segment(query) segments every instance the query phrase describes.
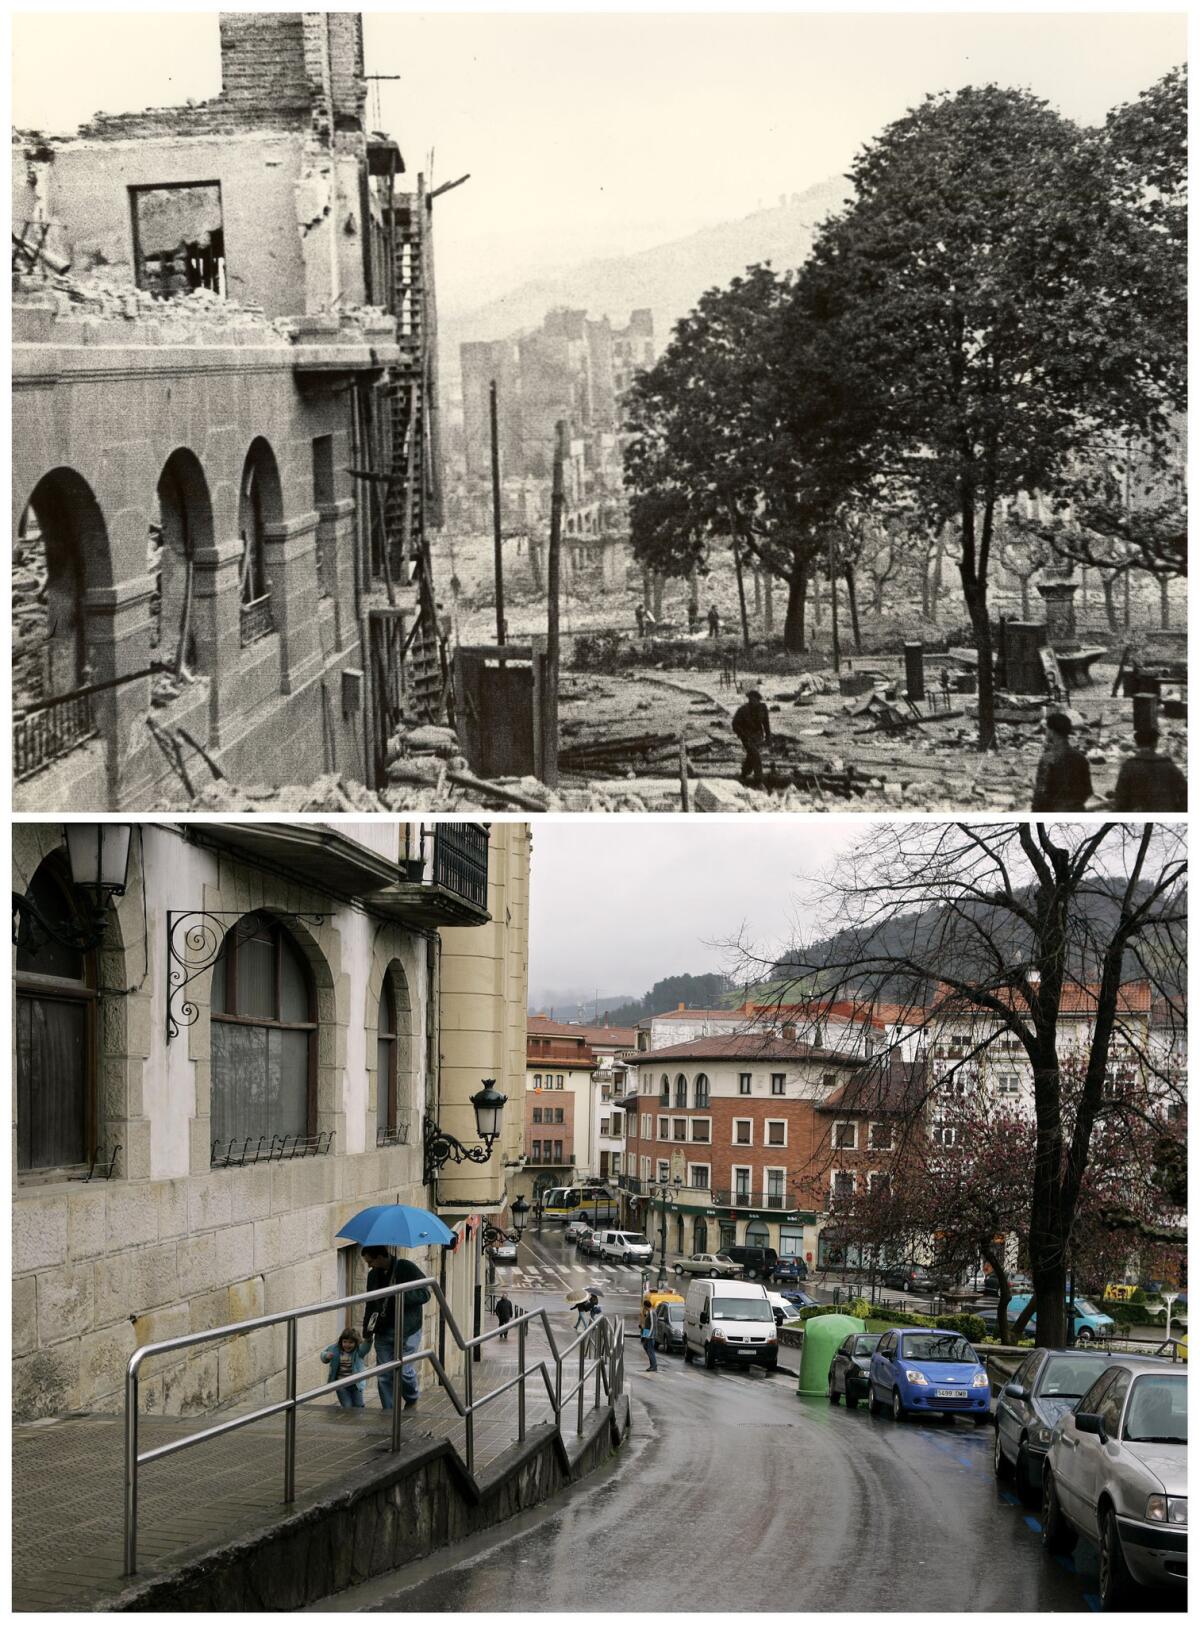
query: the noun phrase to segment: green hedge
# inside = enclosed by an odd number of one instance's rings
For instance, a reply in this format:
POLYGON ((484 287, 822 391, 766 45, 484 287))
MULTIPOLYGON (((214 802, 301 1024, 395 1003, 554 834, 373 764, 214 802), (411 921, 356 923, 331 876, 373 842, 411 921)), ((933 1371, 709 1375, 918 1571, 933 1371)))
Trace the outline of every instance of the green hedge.
POLYGON ((887 1320, 890 1324, 923 1327, 957 1332, 972 1342, 981 1342, 986 1334, 985 1324, 979 1316, 966 1313, 951 1314, 935 1318, 923 1316, 911 1311, 900 1310, 890 1311, 873 1307, 868 1300, 858 1298, 845 1304, 809 1306, 801 1310, 796 1318, 801 1322, 827 1314, 842 1313, 865 1320, 871 1318, 887 1320))

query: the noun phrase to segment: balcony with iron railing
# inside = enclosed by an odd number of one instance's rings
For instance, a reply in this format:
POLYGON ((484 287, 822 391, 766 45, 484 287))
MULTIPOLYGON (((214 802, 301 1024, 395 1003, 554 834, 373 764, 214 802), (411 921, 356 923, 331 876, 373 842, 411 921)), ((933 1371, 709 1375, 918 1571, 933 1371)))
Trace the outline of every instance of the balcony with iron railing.
POLYGON ((276 631, 271 604, 270 592, 249 602, 243 602, 241 606, 241 643, 244 647, 272 634, 276 631))
POLYGON ((18 782, 31 777, 45 767, 74 750, 97 733, 89 693, 37 702, 13 718, 13 773, 18 782))
POLYGON ((375 893, 370 900, 373 908, 409 923, 434 927, 445 925, 480 925, 488 921, 488 827, 479 823, 441 823, 422 828, 420 855, 404 863, 405 878, 375 893))

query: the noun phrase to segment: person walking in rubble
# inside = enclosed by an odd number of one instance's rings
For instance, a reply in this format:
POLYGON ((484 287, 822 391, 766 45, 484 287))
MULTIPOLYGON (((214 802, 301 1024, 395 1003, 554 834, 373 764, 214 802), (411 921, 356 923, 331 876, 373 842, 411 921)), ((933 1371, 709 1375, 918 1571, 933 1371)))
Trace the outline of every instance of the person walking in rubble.
POLYGON ((1037 767, 1031 804, 1031 811, 1057 813, 1083 811, 1093 792, 1088 762, 1084 753, 1071 744, 1072 722, 1064 712, 1054 710, 1046 718, 1046 743, 1037 767))
POLYGON ((707 620, 709 636, 712 640, 720 637, 720 617, 716 606, 713 602, 708 611, 707 620))
POLYGON ((1187 781, 1179 767, 1167 756, 1158 750, 1159 733, 1154 727, 1134 730, 1135 754, 1121 765, 1111 804, 1115 812, 1187 812, 1187 781))
POLYGON ((744 757, 740 774, 741 782, 748 786, 761 788, 764 783, 763 752, 769 745, 771 737, 769 712, 759 690, 749 690, 747 699, 733 715, 732 728, 743 747, 744 757))

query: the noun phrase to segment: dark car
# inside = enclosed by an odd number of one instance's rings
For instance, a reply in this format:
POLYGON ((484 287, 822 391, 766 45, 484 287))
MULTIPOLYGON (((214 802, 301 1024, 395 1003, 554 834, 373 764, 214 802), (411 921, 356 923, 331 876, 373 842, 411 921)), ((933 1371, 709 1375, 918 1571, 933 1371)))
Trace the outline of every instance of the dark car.
POLYGON ((876 1333, 856 1333, 848 1335, 836 1352, 830 1368, 828 1380, 828 1396, 831 1404, 835 1405, 843 1398, 848 1409, 856 1408, 859 1400, 868 1398, 870 1361, 882 1334, 876 1333))
POLYGON ((931 1294, 939 1290, 942 1284, 941 1278, 922 1265, 902 1265, 886 1270, 881 1277, 884 1288, 917 1294, 931 1294))
POLYGON ((682 1353, 685 1341, 684 1332, 684 1318, 685 1304, 681 1302, 665 1302, 658 1305, 654 1312, 653 1327, 653 1339, 655 1348, 661 1352, 682 1353))
POLYGON ((806 1292, 797 1288, 788 1288, 778 1292, 775 1295, 788 1301, 798 1309, 817 1305, 818 1301, 806 1292))
MULTIPOLYGON (((1032 1292, 1032 1279, 1024 1272, 1014 1272, 1009 1277, 1009 1290, 1010 1296, 1032 1292)), ((999 1280, 993 1273, 989 1273, 983 1278, 982 1291, 986 1294, 998 1296, 999 1292, 999 1280)))
POLYGON ((802 1282, 808 1279, 808 1267, 805 1260, 796 1255, 778 1259, 773 1271, 773 1279, 777 1282, 802 1282))
POLYGON ((1030 1353, 1001 1391, 995 1414, 994 1468, 997 1478, 1006 1479, 1015 1474, 1018 1494, 1034 1503, 1040 1501, 1043 1466, 1056 1421, 1088 1390, 1112 1355, 1105 1350, 1037 1350, 1030 1353))
POLYGON ((724 1249, 725 1254, 737 1264, 744 1275, 765 1280, 770 1278, 778 1265, 779 1259, 777 1252, 770 1247, 754 1246, 731 1246, 724 1249))

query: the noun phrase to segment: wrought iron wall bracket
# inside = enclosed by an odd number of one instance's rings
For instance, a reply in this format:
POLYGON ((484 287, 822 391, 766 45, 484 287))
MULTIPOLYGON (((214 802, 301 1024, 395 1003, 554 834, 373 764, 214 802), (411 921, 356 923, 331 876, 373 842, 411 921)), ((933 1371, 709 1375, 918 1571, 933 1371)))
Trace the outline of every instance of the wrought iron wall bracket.
MULTIPOLYGON (((168 1043, 185 1027, 193 1025, 199 1016, 199 1007, 184 992, 197 976, 211 969, 218 957, 231 924, 254 917, 255 910, 191 910, 167 913, 167 940, 168 962, 166 1037, 168 1043)), ((311 926, 324 925, 325 914, 295 913, 271 909, 262 911, 266 917, 300 921, 311 926)))
POLYGON ((98 947, 103 939, 107 924, 107 904, 86 909, 81 903, 82 920, 78 923, 65 920, 53 921, 40 910, 32 898, 14 890, 12 894, 13 918, 13 945, 35 954, 47 940, 52 940, 65 947, 80 952, 89 952, 98 947))
POLYGON ((454 1136, 443 1130, 427 1115, 424 1130, 424 1182, 431 1185, 440 1171, 449 1160, 459 1164, 465 1161, 481 1164, 490 1160, 496 1136, 488 1136, 479 1144, 473 1147, 467 1147, 454 1136))

